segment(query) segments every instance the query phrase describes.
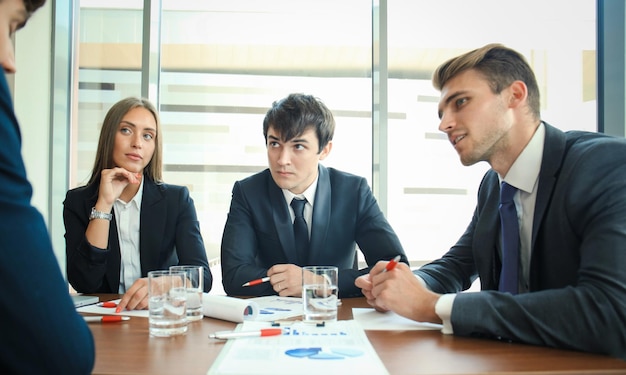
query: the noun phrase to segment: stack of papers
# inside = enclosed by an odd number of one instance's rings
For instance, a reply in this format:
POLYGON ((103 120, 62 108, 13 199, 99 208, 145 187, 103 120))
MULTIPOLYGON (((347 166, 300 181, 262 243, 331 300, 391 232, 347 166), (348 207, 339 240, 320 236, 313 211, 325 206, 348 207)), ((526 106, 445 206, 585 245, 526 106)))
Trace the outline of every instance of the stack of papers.
MULTIPOLYGON (((239 323, 245 320, 266 321, 276 321, 300 316, 303 314, 302 299, 293 297, 268 296, 243 299, 233 297, 208 295, 206 292, 203 296, 203 312, 205 316, 239 323)), ((83 313, 91 313, 103 315, 107 315, 111 314, 128 316, 143 317, 147 318, 149 315, 148 310, 125 310, 117 314, 115 312, 115 307, 104 307, 99 304, 94 304, 87 306, 80 307, 76 310, 83 313)), ((116 299, 109 302, 119 303, 120 299, 116 299)))

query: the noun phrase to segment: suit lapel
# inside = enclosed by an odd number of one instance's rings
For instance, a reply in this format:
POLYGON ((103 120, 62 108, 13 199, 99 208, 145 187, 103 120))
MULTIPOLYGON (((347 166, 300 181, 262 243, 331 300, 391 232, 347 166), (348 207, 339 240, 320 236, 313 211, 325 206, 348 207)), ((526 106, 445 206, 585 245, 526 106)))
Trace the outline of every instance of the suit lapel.
POLYGON ((159 265, 159 252, 158 250, 161 246, 162 239, 165 232, 165 223, 168 212, 167 211, 165 196, 164 192, 162 191, 163 187, 158 185, 151 180, 146 178, 144 183, 140 217, 140 255, 142 276, 147 276, 147 269, 158 269, 159 265))
POLYGON ((295 240, 293 230, 293 225, 283 192, 274 181, 268 169, 267 178, 267 189, 269 193, 269 203, 272 213, 272 217, 282 249, 288 263, 293 264, 298 264, 297 255, 295 251, 295 240))
POLYGON ((474 242, 476 247, 474 251, 476 258, 475 264, 482 268, 478 270, 480 276, 490 275, 491 279, 481 281, 483 288, 490 289, 497 288, 501 264, 500 222, 499 211, 499 181, 497 173, 491 169, 484 180, 480 192, 485 197, 479 197, 479 201, 484 199, 484 203, 478 205, 480 210, 478 222, 475 227, 474 242))
POLYGON ((109 236, 109 248, 110 254, 107 261, 110 265, 107 269, 107 279, 110 286, 110 290, 116 293, 119 289, 121 261, 121 254, 115 213, 110 225, 109 236))
POLYGON ((331 215, 331 194, 332 192, 329 173, 327 168, 320 164, 318 165, 318 181, 315 196, 311 227, 311 238, 308 257, 308 263, 314 258, 312 254, 317 254, 323 251, 322 244, 324 244, 328 231, 331 215))
POLYGON ((556 177, 560 169, 566 146, 566 134, 544 122, 546 133, 545 131, 544 150, 541 168, 539 176, 539 182, 533 220, 533 224, 531 246, 531 255, 534 248, 538 229, 540 227, 554 189, 556 181, 556 177))

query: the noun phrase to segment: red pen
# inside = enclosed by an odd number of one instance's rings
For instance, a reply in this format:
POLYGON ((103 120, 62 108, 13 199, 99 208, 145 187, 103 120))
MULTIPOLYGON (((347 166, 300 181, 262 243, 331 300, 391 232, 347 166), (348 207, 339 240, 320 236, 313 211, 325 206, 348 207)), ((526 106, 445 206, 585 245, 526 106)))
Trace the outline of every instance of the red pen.
POLYGON ((98 306, 108 308, 113 308, 117 307, 117 303, 116 303, 112 301, 108 301, 106 302, 102 302, 98 303, 98 306))
POLYGON ((105 316, 84 316, 85 321, 89 323, 89 322, 110 323, 117 322, 126 321, 130 319, 131 318, 126 316, 112 315, 109 315, 105 316))
POLYGON ((398 255, 391 260, 389 262, 383 270, 382 273, 389 271, 390 271, 395 268, 402 256, 398 255))
POLYGON ((261 337, 281 335, 283 330, 280 328, 268 328, 266 329, 261 329, 257 331, 219 331, 209 335, 209 338, 220 339, 225 339, 247 337, 261 337))
POLYGON ((242 287, 252 286, 260 284, 266 282, 270 281, 270 277, 265 277, 263 278, 254 280, 247 282, 242 285, 242 287))

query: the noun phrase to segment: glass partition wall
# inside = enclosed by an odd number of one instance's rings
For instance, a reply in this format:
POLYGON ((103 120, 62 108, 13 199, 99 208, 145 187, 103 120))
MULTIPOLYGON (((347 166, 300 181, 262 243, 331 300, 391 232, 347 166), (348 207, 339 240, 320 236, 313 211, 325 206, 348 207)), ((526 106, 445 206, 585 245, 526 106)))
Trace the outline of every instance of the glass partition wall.
MULTIPOLYGON (((190 1, 162 0, 160 23, 160 64, 157 97, 163 126, 165 182, 188 186, 196 205, 209 260, 214 265, 219 264, 219 247, 234 182, 267 167, 261 120, 270 104, 292 92, 311 93, 324 101, 335 114, 337 125, 333 151, 323 163, 367 178, 414 266, 437 257, 453 245, 468 223, 474 207, 477 185, 488 166, 484 163, 470 167, 462 167, 454 150, 438 130, 437 107, 438 95, 429 80, 435 67, 454 55, 496 41, 524 52, 535 70, 541 87, 543 119, 561 129, 596 130, 595 55, 595 0, 571 1, 560 0, 540 1, 480 0, 471 1, 347 0, 190 1), (383 108, 383 121, 373 114, 383 108), (382 57, 386 64, 372 64, 382 57)), ((77 91, 73 96, 78 110, 71 128, 70 187, 84 184, 89 177, 101 124, 108 107, 123 97, 142 94, 143 1, 80 0, 77 91)))
POLYGON ((388 29, 389 77, 388 84, 389 112, 397 115, 389 118, 388 215, 415 265, 437 258, 454 244, 468 225, 475 206, 478 186, 483 175, 489 167, 486 163, 465 167, 443 133, 438 131, 437 105, 440 93, 433 89, 430 80, 434 69, 449 58, 489 43, 501 43, 523 53, 535 71, 541 91, 541 111, 543 120, 561 129, 596 130, 596 99, 595 70, 596 18, 595 1, 568 2, 564 0, 533 0, 522 2, 507 0, 473 0, 414 1, 388 0, 388 29))

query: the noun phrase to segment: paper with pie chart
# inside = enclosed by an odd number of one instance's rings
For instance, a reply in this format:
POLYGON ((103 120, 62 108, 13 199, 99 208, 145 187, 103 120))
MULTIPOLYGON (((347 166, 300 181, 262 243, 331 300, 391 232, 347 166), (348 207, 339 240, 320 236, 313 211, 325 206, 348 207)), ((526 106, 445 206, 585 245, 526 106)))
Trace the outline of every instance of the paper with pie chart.
MULTIPOLYGON (((339 373, 344 374, 377 374, 386 375, 388 372, 372 346, 359 323, 353 320, 341 320, 336 322, 328 322, 323 325, 298 321, 282 326, 283 334, 278 336, 231 339, 226 342, 219 356, 209 370, 207 375, 238 375, 251 374, 260 375, 313 374, 318 375, 339 373)), ((272 327, 270 322, 246 321, 237 326, 237 330, 246 331, 272 327)))

